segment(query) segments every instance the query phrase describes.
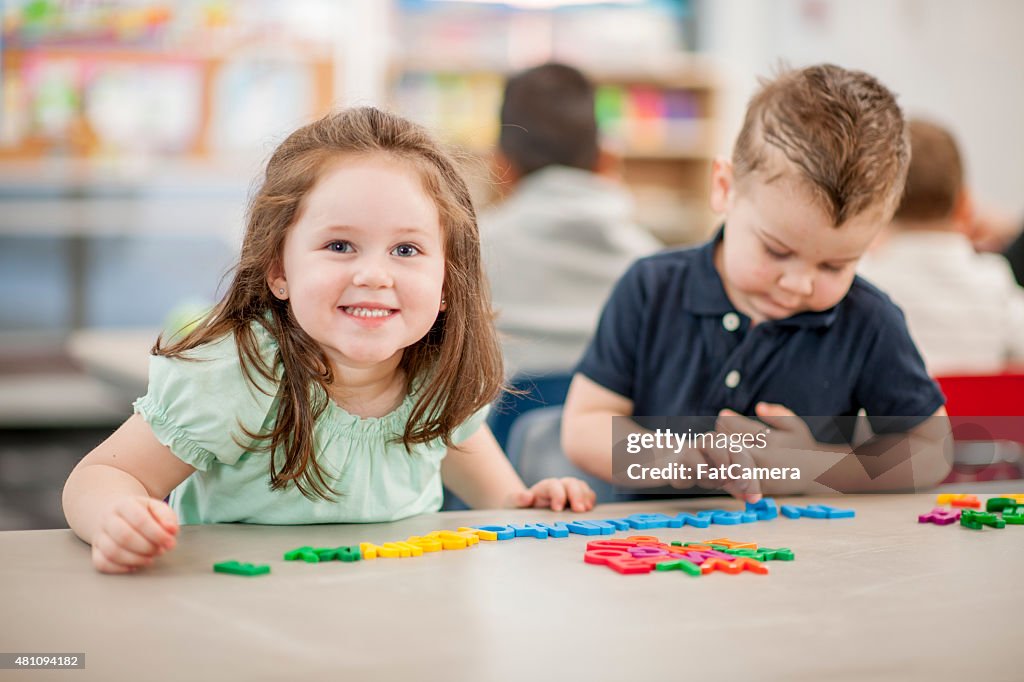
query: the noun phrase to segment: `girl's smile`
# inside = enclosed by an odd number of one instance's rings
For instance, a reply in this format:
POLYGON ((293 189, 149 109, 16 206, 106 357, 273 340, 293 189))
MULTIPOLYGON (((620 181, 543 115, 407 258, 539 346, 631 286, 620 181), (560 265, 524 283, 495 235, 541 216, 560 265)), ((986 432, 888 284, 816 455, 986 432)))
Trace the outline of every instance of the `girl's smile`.
POLYGON ((326 168, 306 196, 285 240, 281 266, 268 280, 274 291, 284 288, 291 310, 302 329, 319 344, 334 366, 336 378, 344 384, 347 369, 389 371, 397 366, 405 349, 422 339, 436 322, 440 310, 445 271, 445 259, 437 203, 425 192, 419 173, 406 162, 386 155, 344 156, 326 168))
POLYGON ((399 314, 399 309, 389 307, 374 303, 354 303, 356 304, 339 306, 339 310, 348 317, 352 318, 355 322, 368 328, 373 328, 381 326, 391 319, 399 314))

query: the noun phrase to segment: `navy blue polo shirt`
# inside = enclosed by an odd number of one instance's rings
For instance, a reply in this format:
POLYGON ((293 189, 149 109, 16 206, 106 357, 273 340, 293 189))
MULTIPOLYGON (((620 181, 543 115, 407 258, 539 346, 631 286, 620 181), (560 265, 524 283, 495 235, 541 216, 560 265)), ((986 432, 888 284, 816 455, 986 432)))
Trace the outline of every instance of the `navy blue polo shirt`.
MULTIPOLYGON (((663 252, 637 261, 617 284, 604 309, 596 333, 576 370, 595 382, 633 402, 633 415, 712 417, 725 407, 752 417, 757 402, 780 403, 802 417, 853 417, 863 407, 876 434, 911 429, 944 405, 943 394, 929 375, 909 334, 901 311, 885 294, 857 276, 848 293, 834 308, 821 312, 808 312, 752 326, 749 318, 735 309, 727 296, 713 260, 715 246, 722 238, 722 230, 711 242, 695 248, 663 252)), ((836 437, 825 437, 809 423, 819 440, 835 442, 836 437)))

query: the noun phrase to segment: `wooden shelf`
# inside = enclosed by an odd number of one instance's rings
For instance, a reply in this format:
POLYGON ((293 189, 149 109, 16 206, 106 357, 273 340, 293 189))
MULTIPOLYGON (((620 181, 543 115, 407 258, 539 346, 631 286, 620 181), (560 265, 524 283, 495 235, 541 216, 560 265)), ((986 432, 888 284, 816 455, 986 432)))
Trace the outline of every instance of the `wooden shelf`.
POLYGON ((195 85, 190 91, 195 98, 196 116, 194 129, 184 132, 179 143, 141 153, 177 160, 207 160, 220 154, 213 127, 218 113, 216 81, 225 71, 241 64, 266 65, 298 65, 308 73, 310 97, 304 118, 319 117, 335 105, 333 56, 324 49, 289 45, 262 46, 244 42, 229 49, 192 49, 183 47, 166 50, 143 46, 83 43, 13 47, 5 46, 0 65, 11 90, 25 100, 21 114, 26 120, 13 143, 0 146, 0 161, 28 160, 51 156, 66 159, 124 156, 129 167, 138 152, 125 146, 123 142, 104 139, 90 120, 87 107, 97 74, 116 72, 124 66, 144 71, 150 68, 183 68, 195 85), (49 131, 32 119, 35 96, 32 70, 56 64, 68 72, 64 77, 72 112, 63 131, 49 131))

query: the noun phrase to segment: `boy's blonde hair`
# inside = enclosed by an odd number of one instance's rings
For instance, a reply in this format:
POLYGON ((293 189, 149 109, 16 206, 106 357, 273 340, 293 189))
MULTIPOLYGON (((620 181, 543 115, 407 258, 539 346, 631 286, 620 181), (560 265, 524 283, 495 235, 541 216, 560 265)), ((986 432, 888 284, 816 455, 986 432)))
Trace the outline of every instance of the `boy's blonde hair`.
POLYGON ((864 211, 877 206, 883 208, 885 222, 890 218, 902 193, 910 157, 904 119, 894 95, 873 77, 863 72, 847 70, 829 63, 796 70, 785 70, 773 79, 762 79, 760 89, 749 102, 744 122, 732 153, 736 181, 754 172, 769 172, 769 182, 785 172, 772 165, 773 152, 780 153, 794 166, 819 205, 829 214, 836 228, 864 211))
POLYGON ((936 124, 921 120, 911 120, 908 125, 912 154, 905 190, 893 219, 901 221, 926 221, 943 220, 952 217, 963 186, 963 165, 956 141, 950 132, 936 124))
POLYGON ((503 366, 481 259, 478 227, 469 191, 452 160, 424 128, 397 116, 369 107, 342 110, 296 130, 279 145, 268 162, 263 182, 250 203, 241 254, 230 288, 215 309, 189 335, 165 347, 159 338, 152 353, 188 360, 190 350, 232 334, 240 351, 243 370, 252 384, 257 387, 256 375, 275 383, 275 369, 281 368, 276 417, 267 433, 243 432, 269 450, 271 487, 280 490, 293 481, 306 497, 329 499, 335 494, 315 456, 313 423, 328 407, 327 386, 334 380, 331 365, 320 346, 299 327, 288 303, 271 295, 267 274, 279 266, 287 232, 297 218, 303 200, 327 165, 341 156, 387 155, 407 162, 419 172, 425 190, 438 206, 445 260, 443 295, 447 306, 425 337, 404 350, 401 363, 409 390, 418 385, 418 397, 401 438, 405 447, 438 439, 451 446, 452 431, 498 395, 502 384, 503 366), (261 359, 251 325, 260 323, 278 342, 280 350, 271 368, 261 359))

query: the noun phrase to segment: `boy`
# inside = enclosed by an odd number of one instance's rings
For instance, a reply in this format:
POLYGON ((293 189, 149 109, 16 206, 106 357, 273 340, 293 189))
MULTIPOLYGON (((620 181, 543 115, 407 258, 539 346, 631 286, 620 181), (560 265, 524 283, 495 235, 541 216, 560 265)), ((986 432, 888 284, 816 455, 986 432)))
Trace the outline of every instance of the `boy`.
POLYGON ((972 222, 971 201, 963 182, 963 165, 955 139, 946 129, 927 121, 914 120, 909 123, 912 156, 905 191, 891 225, 861 264, 860 273, 889 294, 905 313, 911 333, 933 375, 998 373, 1011 361, 1024 359, 1024 290, 1017 283, 1008 262, 998 254, 977 254, 967 236, 972 222))
MULTIPOLYGON (((800 479, 726 481, 725 489, 752 502, 762 490, 777 494, 829 490, 875 490, 935 485, 948 474, 948 428, 941 392, 927 374, 898 309, 884 294, 854 275, 857 262, 894 211, 903 187, 910 155, 902 115, 893 95, 871 76, 826 64, 784 73, 765 83, 751 101, 730 162, 720 158, 713 163, 711 204, 727 220, 717 235, 705 246, 660 254, 638 261, 619 282, 605 308, 595 336, 578 367, 564 409, 562 443, 568 457, 581 468, 609 481, 613 478, 612 418, 618 416, 672 415, 707 418, 719 431, 748 432, 766 438, 768 447, 736 453, 713 448, 662 449, 657 456, 691 467, 735 461, 749 465, 798 467, 800 479), (823 442, 825 430, 795 416, 845 417, 849 423, 864 408, 877 436, 857 448, 823 442)), ((717 487, 723 482, 697 479, 698 486, 717 487)), ((690 487, 692 479, 671 481, 676 487, 690 487)))
POLYGON ((480 225, 493 301, 499 314, 495 322, 505 338, 503 350, 509 374, 539 375, 556 372, 567 376, 578 361, 597 322, 600 309, 618 278, 635 259, 655 252, 661 244, 632 221, 633 200, 622 186, 605 176, 612 163, 599 147, 593 86, 581 72, 565 64, 547 63, 508 78, 500 115, 501 126, 497 164, 512 190, 503 202, 480 215, 480 225))

